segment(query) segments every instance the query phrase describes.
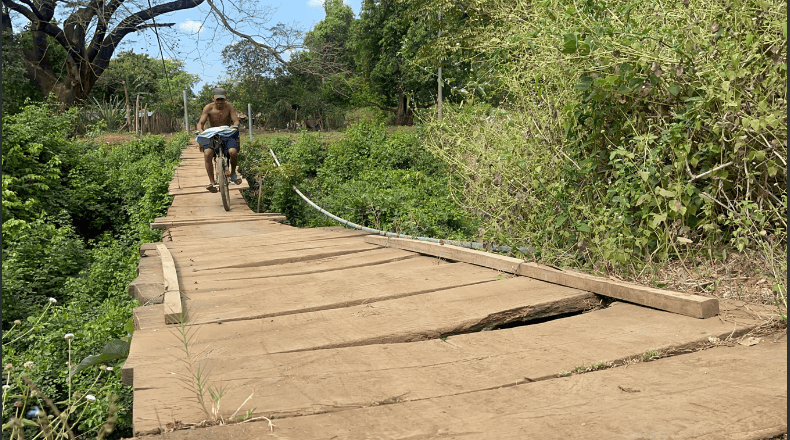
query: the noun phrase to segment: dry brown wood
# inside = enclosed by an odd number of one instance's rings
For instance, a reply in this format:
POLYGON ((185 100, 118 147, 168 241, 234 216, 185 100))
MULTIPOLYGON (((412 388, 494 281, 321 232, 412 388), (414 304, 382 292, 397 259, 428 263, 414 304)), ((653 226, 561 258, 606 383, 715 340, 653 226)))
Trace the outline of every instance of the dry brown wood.
POLYGON ((241 218, 233 217, 229 217, 225 219, 215 219, 207 220, 201 219, 189 220, 185 219, 181 220, 175 220, 167 222, 155 222, 150 224, 151 229, 164 229, 176 227, 186 226, 203 225, 223 223, 230 223, 256 221, 268 221, 281 222, 286 220, 286 216, 268 216, 266 217, 260 217, 256 218, 252 217, 245 217, 241 218))
POLYGON ((177 274, 174 261, 167 247, 160 242, 157 247, 162 263, 165 290, 164 297, 164 314, 166 323, 180 323, 184 318, 184 314, 177 274))
POLYGON ((368 243, 397 248, 487 267, 518 275, 588 291, 597 294, 671 312, 702 319, 716 316, 719 312, 718 300, 691 294, 651 288, 623 282, 617 282, 581 273, 564 271, 518 259, 450 245, 370 235, 364 239, 368 243))
MULTIPOLYGON (((252 388, 257 387, 258 391, 249 402, 249 407, 266 408, 267 413, 279 417, 314 414, 342 407, 346 409, 369 406, 370 402, 383 402, 395 396, 404 395, 397 402, 428 399, 556 378, 560 372, 607 361, 620 365, 631 359, 641 358, 648 349, 669 353, 708 343, 709 336, 724 339, 734 330, 732 324, 715 319, 701 320, 616 301, 606 309, 548 322, 502 330, 479 332, 405 344, 373 345, 338 349, 269 354, 264 350, 252 348, 226 351, 207 358, 205 362, 224 379, 234 378, 234 386, 223 400, 235 409, 248 397, 252 388), (262 386, 268 382, 277 386, 262 386)), ((185 422, 202 420, 199 408, 179 404, 189 397, 189 391, 169 380, 180 365, 164 366, 168 361, 165 357, 156 362, 140 362, 137 368, 135 396, 140 403, 134 415, 141 427, 155 422, 155 408, 185 422)), ((755 321, 749 326, 737 326, 736 335, 744 334, 759 324, 755 321)))

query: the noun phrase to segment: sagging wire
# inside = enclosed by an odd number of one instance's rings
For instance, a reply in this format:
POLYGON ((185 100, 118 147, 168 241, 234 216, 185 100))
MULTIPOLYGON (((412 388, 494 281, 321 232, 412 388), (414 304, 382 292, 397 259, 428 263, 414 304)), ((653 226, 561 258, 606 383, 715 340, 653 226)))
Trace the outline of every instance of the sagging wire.
MULTIPOLYGON (((389 238, 399 238, 430 242, 442 244, 446 244, 483 251, 492 251, 504 253, 510 253, 514 248, 507 246, 493 245, 494 244, 487 245, 477 242, 471 242, 423 237, 402 234, 371 228, 356 224, 335 215, 318 206, 302 193, 295 185, 291 185, 292 189, 307 203, 312 207, 328 217, 346 226, 374 234, 388 237, 389 238)), ((515 249, 524 254, 533 254, 533 249, 525 247, 519 247, 515 249)), ((282 165, 271 148, 268 149, 278 168, 282 165)))

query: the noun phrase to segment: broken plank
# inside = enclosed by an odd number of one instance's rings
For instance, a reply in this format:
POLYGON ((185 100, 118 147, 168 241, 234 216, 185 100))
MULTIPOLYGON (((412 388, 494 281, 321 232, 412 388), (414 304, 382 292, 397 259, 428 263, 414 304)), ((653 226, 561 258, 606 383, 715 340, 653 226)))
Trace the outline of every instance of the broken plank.
MULTIPOLYGON (((495 325, 546 318, 585 310, 598 301, 594 294, 522 277, 518 277, 351 307, 287 315, 268 318, 202 325, 201 336, 192 343, 197 351, 209 344, 221 351, 260 349, 267 353, 302 351, 378 344, 399 343, 433 339, 448 335, 477 331, 495 325), (237 339, 239 335, 256 335, 256 337, 237 339)), ((178 352, 178 347, 172 346, 172 337, 163 338, 159 332, 135 332, 133 343, 142 345, 155 358, 178 352)))
POLYGON ((164 317, 166 323, 178 323, 185 319, 184 312, 182 305, 179 283, 174 261, 170 252, 164 244, 158 243, 157 249, 161 258, 164 280, 164 317))
MULTIPOLYGON (((256 393, 249 401, 249 406, 263 409, 268 417, 282 418, 345 410, 367 406, 374 402, 386 402, 398 395, 398 402, 421 400, 510 386, 556 378, 562 373, 604 362, 640 359, 648 349, 665 353, 689 350, 709 344, 708 337, 727 338, 733 331, 733 326, 716 318, 701 320, 617 301, 606 309, 533 325, 452 336, 443 341, 438 339, 403 344, 362 346, 327 350, 272 354, 254 350, 213 353, 202 362, 218 374, 215 380, 232 381, 235 387, 224 396, 230 407, 237 408, 249 395, 249 390, 256 387, 256 393)), ((189 392, 168 380, 174 370, 165 369, 161 364, 148 363, 140 368, 135 380, 136 417, 135 426, 145 426, 142 420, 152 416, 155 407, 184 422, 199 422, 203 413, 197 407, 178 404, 189 397, 189 392)), ((754 322, 749 326, 738 326, 733 337, 738 337, 759 324, 754 322)))
POLYGON ((605 296, 688 316, 704 319, 717 315, 719 311, 718 300, 697 295, 651 288, 629 283, 617 282, 576 272, 563 271, 518 259, 450 245, 370 235, 364 238, 367 243, 397 248, 488 267, 531 278, 588 291, 605 296))
MULTIPOLYGON (((787 432, 787 339, 780 343, 766 343, 751 347, 723 347, 646 363, 570 377, 431 399, 401 403, 371 402, 372 407, 275 420, 274 435, 306 440, 365 439, 375 432, 376 438, 395 439, 463 438, 476 439, 632 439, 636 438, 709 439, 756 439, 776 438, 787 432)), ((250 423, 208 428, 202 435, 214 439, 251 440, 271 435, 267 423, 250 423)), ((185 430, 168 433, 168 440, 192 439, 195 431, 185 430)))

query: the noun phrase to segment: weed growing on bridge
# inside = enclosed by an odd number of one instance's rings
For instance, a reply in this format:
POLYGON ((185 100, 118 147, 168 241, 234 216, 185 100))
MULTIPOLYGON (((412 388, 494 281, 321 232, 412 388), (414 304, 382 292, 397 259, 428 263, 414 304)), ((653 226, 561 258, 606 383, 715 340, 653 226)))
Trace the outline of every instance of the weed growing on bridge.
MULTIPOLYGON (((243 416, 237 416, 238 412, 247 404, 254 394, 254 390, 230 416, 225 417, 222 412, 222 402, 229 390, 226 384, 214 382, 211 378, 211 373, 205 357, 207 347, 199 351, 194 351, 195 340, 202 326, 189 324, 189 317, 185 314, 181 314, 173 330, 173 334, 178 340, 183 356, 179 359, 187 372, 179 374, 182 387, 192 394, 194 400, 206 417, 206 420, 198 425, 203 426, 234 423, 241 423, 259 420, 266 420, 272 432, 275 425, 266 416, 251 417, 256 408, 248 409, 243 416)), ((186 424, 181 424, 180 427, 193 426, 186 424)))

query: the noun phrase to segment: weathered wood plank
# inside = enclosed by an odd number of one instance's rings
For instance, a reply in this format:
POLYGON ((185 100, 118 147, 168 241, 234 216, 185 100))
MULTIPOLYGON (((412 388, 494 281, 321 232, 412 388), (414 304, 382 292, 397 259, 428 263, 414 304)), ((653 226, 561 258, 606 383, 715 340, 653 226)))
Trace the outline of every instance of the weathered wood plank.
POLYGON ((226 322, 235 320, 268 318, 276 316, 347 307, 363 304, 372 304, 382 301, 470 285, 495 281, 500 273, 489 269, 461 263, 436 266, 426 256, 384 264, 322 273, 255 280, 209 280, 191 283, 186 280, 190 300, 184 303, 192 318, 189 324, 213 323, 219 321, 226 322))
POLYGON ((286 220, 286 216, 270 216, 263 218, 246 218, 248 217, 241 218, 231 217, 224 219, 220 219, 206 220, 202 219, 190 220, 186 219, 169 221, 170 222, 164 222, 150 223, 150 227, 153 229, 165 229, 177 227, 192 226, 199 226, 212 224, 229 223, 234 223, 254 221, 258 221, 281 222, 286 220))
POLYGON ((719 311, 718 300, 691 294, 651 288, 628 283, 617 282, 576 272, 562 271, 546 266, 527 262, 518 259, 450 245, 370 235, 364 238, 367 243, 397 248, 479 265, 548 282, 588 291, 605 296, 688 316, 704 319, 717 315, 719 311))
MULTIPOLYGON (((371 407, 275 420, 274 436, 301 440, 358 439, 429 439, 433 438, 491 440, 514 439, 608 439, 619 440, 643 438, 658 439, 768 439, 785 434, 787 430, 787 340, 779 344, 763 343, 753 347, 722 347, 656 361, 565 378, 515 385, 509 387, 402 403, 373 402, 371 407)), ((271 435, 268 423, 250 423, 208 428, 201 433, 201 438, 244 440, 264 438, 271 435)), ((194 438, 195 431, 184 430, 168 433, 167 438, 173 440, 194 438)))
POLYGON ((165 292, 164 297, 164 315, 166 323, 177 323, 185 319, 184 310, 182 306, 181 295, 177 274, 174 261, 170 252, 164 244, 158 243, 157 249, 161 258, 163 271, 165 292))
MULTIPOLYGON (((476 331, 495 325, 518 321, 527 321, 581 311, 598 302, 594 294, 523 277, 507 279, 345 308, 295 314, 269 318, 200 325, 202 335, 193 344, 197 350, 210 345, 218 350, 245 351, 260 349, 267 353, 291 352, 379 344, 398 343, 434 339, 447 335, 476 331), (239 335, 257 335, 254 339, 239 335)), ((135 332, 135 344, 142 347, 154 359, 173 353, 173 337, 156 332, 135 332)))
MULTIPOLYGON (((257 390, 247 405, 262 409, 267 416, 280 418, 343 410, 368 406, 373 402, 384 402, 398 395, 400 403, 498 388, 555 378, 563 371, 607 361, 639 358, 650 349, 664 353, 707 343, 709 337, 737 337, 759 324, 733 326, 716 318, 702 320, 618 302, 603 310, 533 325, 453 336, 446 339, 387 345, 372 345, 339 349, 265 355, 262 351, 248 350, 239 353, 213 352, 201 363, 216 372, 216 381, 233 379, 234 386, 224 398, 234 410, 248 397, 251 389, 257 390)), ((189 397, 189 392, 173 383, 171 372, 183 373, 171 366, 149 363, 141 368, 135 380, 135 394, 141 403, 135 407, 135 417, 141 420, 154 416, 153 407, 171 413, 181 421, 200 421, 202 416, 197 406, 183 406, 178 404, 189 397)))

